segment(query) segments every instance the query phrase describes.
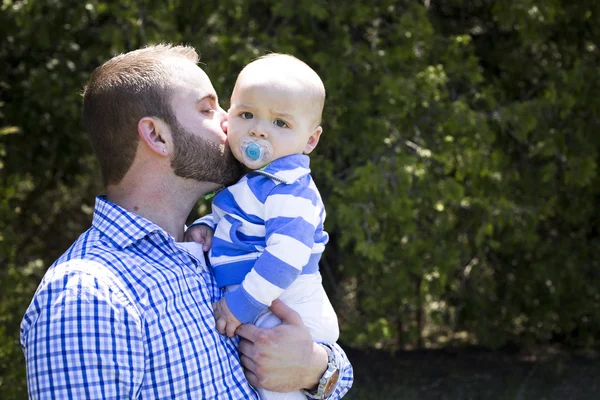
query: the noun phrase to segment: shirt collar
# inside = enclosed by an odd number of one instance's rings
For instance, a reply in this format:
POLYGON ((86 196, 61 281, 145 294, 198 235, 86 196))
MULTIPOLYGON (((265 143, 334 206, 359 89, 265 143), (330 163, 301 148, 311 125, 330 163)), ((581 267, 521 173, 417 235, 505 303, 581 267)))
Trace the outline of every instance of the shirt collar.
POLYGON ((124 248, 156 231, 162 231, 162 228, 146 219, 131 212, 107 200, 105 195, 96 196, 96 200, 92 224, 92 226, 97 229, 109 238, 120 247, 124 248))
POLYGON ((310 159, 307 155, 299 154, 295 154, 277 159, 267 165, 259 170, 254 172, 268 176, 271 176, 284 183, 289 184, 310 173, 310 159))

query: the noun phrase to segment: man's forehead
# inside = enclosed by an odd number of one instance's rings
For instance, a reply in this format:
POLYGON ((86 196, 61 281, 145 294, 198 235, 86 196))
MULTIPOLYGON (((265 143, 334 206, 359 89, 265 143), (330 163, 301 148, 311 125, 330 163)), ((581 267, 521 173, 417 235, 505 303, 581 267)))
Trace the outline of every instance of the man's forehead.
POLYGON ((207 86, 212 87, 212 84, 207 74, 196 64, 189 60, 179 57, 171 57, 163 60, 163 62, 170 72, 172 78, 187 85, 198 86, 207 86))
POLYGON ((207 74, 200 68, 194 65, 195 68, 186 68, 179 71, 176 75, 172 77, 176 91, 179 94, 194 101, 198 101, 206 97, 217 99, 217 94, 207 74))
POLYGON ((181 84, 176 86, 173 94, 173 101, 181 104, 184 103, 192 103, 196 105, 201 102, 205 100, 213 101, 218 103, 218 98, 216 93, 212 86, 210 88, 197 86, 192 86, 185 84, 181 84))

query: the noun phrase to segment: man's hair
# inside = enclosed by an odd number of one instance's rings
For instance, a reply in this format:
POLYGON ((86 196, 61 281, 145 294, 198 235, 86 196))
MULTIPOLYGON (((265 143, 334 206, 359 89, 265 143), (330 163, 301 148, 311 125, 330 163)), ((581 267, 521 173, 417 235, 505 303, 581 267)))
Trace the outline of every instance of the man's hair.
POLYGON ((326 91, 323 82, 317 73, 306 63, 294 56, 288 54, 278 53, 270 53, 255 59, 248 65, 263 62, 273 62, 279 64, 278 71, 288 76, 288 78, 298 80, 308 90, 311 96, 312 104, 315 115, 315 121, 316 125, 320 125, 326 96, 326 91))
POLYGON ((171 106, 174 85, 173 70, 165 60, 175 58, 185 59, 197 64, 200 55, 190 46, 175 46, 168 44, 160 44, 118 55, 103 64, 93 72, 83 91, 83 119, 85 128, 90 138, 100 165, 105 185, 118 184, 123 178, 133 163, 139 141, 137 126, 142 117, 158 117, 171 126, 177 122, 171 106))

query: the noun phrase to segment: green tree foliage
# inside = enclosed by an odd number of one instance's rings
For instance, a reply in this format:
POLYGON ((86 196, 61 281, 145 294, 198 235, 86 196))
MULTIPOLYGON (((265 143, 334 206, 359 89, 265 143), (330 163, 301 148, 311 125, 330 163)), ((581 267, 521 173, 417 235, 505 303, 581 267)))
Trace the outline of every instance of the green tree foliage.
POLYGON ((332 236, 322 266, 328 289, 339 310, 344 342, 355 346, 420 347, 458 340, 490 346, 557 341, 575 346, 595 346, 600 329, 600 212, 599 150, 600 106, 598 70, 600 35, 600 3, 594 0, 450 1, 233 0, 188 2, 180 0, 115 1, 5 0, 0 5, 0 325, 0 398, 25 398, 24 363, 18 340, 19 322, 45 269, 89 225, 95 194, 101 191, 97 168, 80 120, 80 92, 91 71, 113 55, 156 42, 190 43, 200 51, 203 65, 226 106, 237 73, 249 60, 271 51, 291 53, 308 62, 322 77, 328 92, 322 141, 312 159, 314 175, 324 197, 329 214, 326 227, 332 236))

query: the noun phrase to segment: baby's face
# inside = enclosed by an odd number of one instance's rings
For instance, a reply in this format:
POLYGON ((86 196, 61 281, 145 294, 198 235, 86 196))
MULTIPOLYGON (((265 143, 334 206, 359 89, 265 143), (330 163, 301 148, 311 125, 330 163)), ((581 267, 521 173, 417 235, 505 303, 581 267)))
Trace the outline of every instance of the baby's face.
POLYGON ((321 131, 321 127, 317 125, 314 109, 309 93, 297 84, 281 82, 270 82, 264 79, 260 80, 252 79, 246 74, 239 77, 233 92, 231 100, 231 106, 228 112, 228 140, 232 151, 237 159, 251 169, 258 169, 276 159, 293 154, 308 154, 317 144, 321 131), (257 159, 249 158, 246 148, 253 143, 256 148, 262 147, 267 153, 257 159))

